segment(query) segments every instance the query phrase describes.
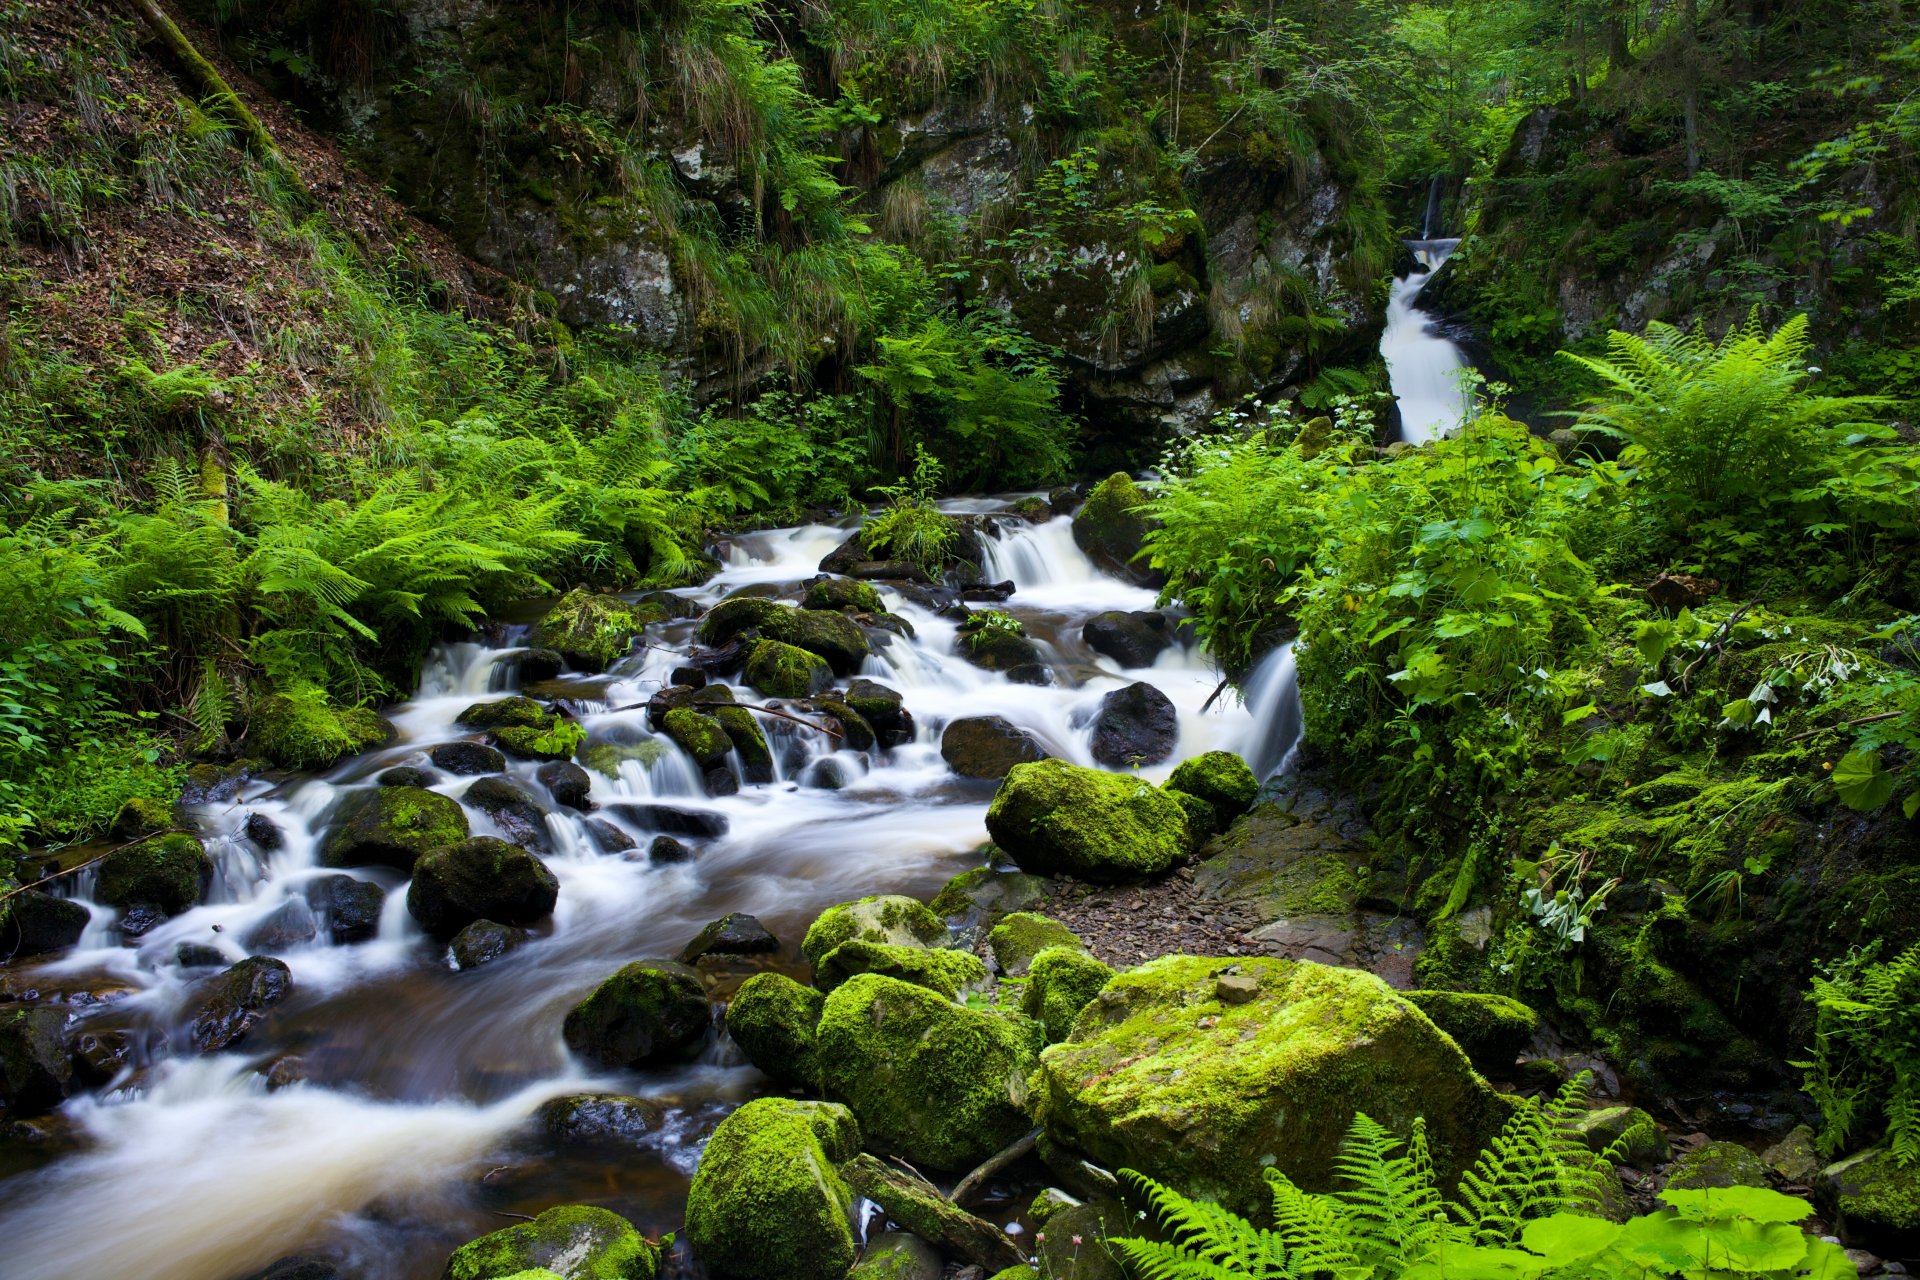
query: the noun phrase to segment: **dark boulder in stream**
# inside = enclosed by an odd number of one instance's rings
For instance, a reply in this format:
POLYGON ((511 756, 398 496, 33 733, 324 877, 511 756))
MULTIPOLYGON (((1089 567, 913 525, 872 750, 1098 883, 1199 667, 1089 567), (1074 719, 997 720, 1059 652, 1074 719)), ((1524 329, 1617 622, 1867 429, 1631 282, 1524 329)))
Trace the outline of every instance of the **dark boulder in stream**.
POLYGON ((96 895, 101 902, 124 910, 139 905, 151 907, 168 916, 178 915, 201 901, 214 869, 199 840, 191 835, 176 833, 155 836, 107 855, 99 864, 96 895))
POLYGON ((503 777, 492 776, 479 779, 469 787, 462 797, 465 803, 482 811, 501 831, 507 840, 524 848, 539 852, 550 852, 552 847, 543 809, 526 791, 503 777))
POLYGON ((407 896, 408 910, 427 932, 448 938, 475 921, 484 919, 512 925, 532 924, 550 915, 557 900, 558 882, 549 868, 525 849, 484 835, 434 851, 418 860, 407 896))
POLYGON ((459 971, 468 971, 501 958, 531 939, 531 933, 523 928, 512 927, 490 920, 482 919, 469 924, 455 935, 449 947, 448 956, 453 968, 459 971))
POLYGON ((583 768, 569 761, 553 761, 541 765, 535 774, 537 778, 558 805, 585 812, 593 806, 590 797, 592 779, 583 768))
POLYGON ((681 961, 689 964, 706 955, 741 955, 770 953, 779 949, 779 942, 755 916, 736 912, 727 915, 705 926, 681 953, 681 961))
POLYGON ((595 1146, 637 1146, 661 1127, 664 1113, 659 1105, 638 1097, 616 1094, 596 1093, 570 1095, 550 1099, 535 1112, 536 1122, 547 1134, 565 1144, 595 1146))
POLYGON ((1148 496, 1125 473, 1114 473, 1094 488, 1072 521, 1072 534, 1077 545, 1100 567, 1115 575, 1145 585, 1158 585, 1164 579, 1138 560, 1149 525, 1141 509, 1148 496))
POLYGON ((587 998, 569 1012, 562 1027, 568 1048, 597 1066, 635 1068, 675 1064, 693 1059, 704 1043, 711 1019, 705 988, 697 971, 677 962, 660 958, 632 962, 601 983, 587 998))
POLYGON ((994 780, 1003 778, 1014 766, 1046 759, 1050 753, 1030 734, 1000 716, 977 716, 954 720, 945 727, 940 742, 941 755, 954 772, 964 777, 994 780))
POLYGON ((1150 667, 1156 658, 1174 642, 1165 615, 1154 611, 1116 611, 1097 614, 1083 626, 1082 635, 1086 643, 1097 652, 1111 658, 1124 668, 1150 667))
POLYGON ((314 938, 318 931, 314 913, 302 898, 288 898, 270 914, 250 927, 241 939, 242 945, 251 952, 267 952, 284 950, 314 938))
POLYGON ((409 872, 422 854, 461 841, 469 835, 468 820, 458 804, 443 794, 412 787, 382 787, 348 794, 320 848, 320 863, 332 867, 383 865, 409 872))
POLYGON ((380 884, 343 874, 320 877, 306 887, 306 902, 324 920, 335 943, 355 943, 369 940, 376 935, 387 893, 380 884))
POLYGON ((501 752, 482 743, 467 741, 456 741, 437 745, 428 752, 429 759, 439 769, 458 776, 470 776, 502 773, 506 767, 506 760, 501 752))
POLYGON ((90 918, 90 911, 80 903, 35 890, 25 890, 15 894, 6 905, 5 915, 0 917, 0 954, 22 957, 37 955, 73 946, 79 941, 90 918))
POLYGON ((1137 682, 1107 694, 1099 704, 1090 747, 1095 760, 1116 767, 1157 764, 1171 757, 1180 737, 1177 712, 1168 696, 1155 686, 1145 682, 1137 682))
POLYGON ((285 998, 292 989, 292 975, 287 965, 278 959, 257 956, 245 959, 222 973, 202 981, 199 988, 199 1001, 189 1027, 189 1039, 201 1053, 219 1053, 241 1042, 266 1015, 267 1010, 285 998))
POLYGON ((726 835, 730 825, 725 815, 703 810, 688 809, 670 805, 641 803, 609 805, 609 811, 616 816, 646 829, 675 836, 688 836, 698 838, 712 838, 726 835))
POLYGON ((15 1008, 0 1014, 0 1094, 11 1116, 33 1115, 57 1107, 72 1090, 73 1068, 65 1034, 66 1015, 55 1007, 15 1008))

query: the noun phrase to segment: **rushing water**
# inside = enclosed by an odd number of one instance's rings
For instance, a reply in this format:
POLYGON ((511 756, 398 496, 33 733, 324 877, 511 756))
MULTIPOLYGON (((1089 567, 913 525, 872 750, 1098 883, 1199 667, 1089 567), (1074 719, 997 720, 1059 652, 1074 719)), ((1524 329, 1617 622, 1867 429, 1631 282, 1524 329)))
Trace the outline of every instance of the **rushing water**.
POLYGON ((1432 316, 1419 308, 1419 294, 1458 244, 1456 239, 1409 241, 1419 269, 1392 283, 1379 350, 1388 370, 1391 387, 1399 407, 1404 441, 1420 445, 1457 430, 1471 413, 1471 399, 1462 380, 1467 364, 1457 345, 1434 328, 1432 316))
MULTIPOLYGON (((1300 731, 1290 648, 1275 652, 1251 679, 1244 707, 1227 697, 1202 712, 1217 678, 1193 649, 1173 646, 1149 669, 1124 672, 1082 642, 1083 622, 1099 610, 1152 608, 1153 593, 1100 574, 1074 544, 1067 518, 1011 526, 985 541, 989 573, 1018 585, 1007 605, 1045 650, 1056 683, 1018 686, 955 656, 956 624, 889 590, 887 601, 917 632, 877 650, 863 673, 903 692, 918 737, 886 753, 835 752, 824 734, 767 719, 780 777, 713 800, 677 749, 650 766, 627 762, 618 781, 592 774, 595 803, 664 799, 725 814, 731 826, 688 863, 657 865, 598 852, 577 815, 561 809, 546 819, 560 895, 552 921, 530 945, 474 971, 456 972, 406 912, 400 874, 362 868, 390 891, 376 938, 335 947, 324 937, 274 952, 292 968, 295 990, 233 1054, 181 1055, 193 979, 176 960, 181 943, 214 945, 233 961, 248 953, 237 940, 277 912, 300 911, 306 884, 322 874, 314 852, 341 797, 397 763, 423 764, 427 747, 466 736, 453 718, 471 703, 512 693, 514 649, 450 643, 431 655, 416 698, 390 712, 399 741, 320 775, 251 784, 237 801, 194 811, 217 869, 207 903, 122 946, 111 909, 97 906, 81 946, 51 960, 0 970, 6 988, 70 999, 81 1030, 128 1030, 139 1050, 108 1089, 68 1102, 63 1117, 83 1135, 80 1150, 0 1183, 0 1268, 9 1280, 226 1280, 303 1249, 328 1252, 364 1280, 433 1280, 454 1245, 557 1203, 603 1203, 651 1234, 678 1228, 699 1145, 726 1110, 770 1085, 721 1040, 696 1063, 674 1071, 590 1073, 569 1057, 559 1034, 563 1014, 597 982, 631 959, 675 955, 705 923, 732 910, 756 914, 785 944, 775 965, 797 969, 797 939, 822 907, 871 892, 926 894, 973 863, 992 786, 956 778, 939 757, 940 728, 955 716, 998 714, 1032 731, 1058 756, 1089 765, 1090 718, 1104 693, 1138 678, 1155 683, 1179 708, 1179 759, 1216 747, 1242 751, 1263 771, 1280 768, 1300 731), (640 1094, 667 1108, 667 1122, 638 1150, 608 1154, 558 1148, 529 1122, 542 1100, 588 1089, 640 1094), (281 849, 264 856, 243 834, 248 814, 268 816, 286 836, 281 849), (270 1091, 265 1070, 298 1058, 301 1081, 270 1091), (808 785, 831 753, 846 784, 837 790, 808 785)), ((643 704, 691 645, 694 623, 672 622, 606 676, 567 677, 562 690, 591 735, 646 732, 643 704)), ((821 525, 738 536, 721 574, 688 595, 707 604, 743 587, 786 590, 807 579, 848 530, 821 525)), ((510 762, 509 776, 532 795, 544 795, 528 762, 510 762)), ((451 778, 434 788, 458 799, 473 779, 451 778)), ((468 811, 476 835, 495 830, 484 814, 468 811)))

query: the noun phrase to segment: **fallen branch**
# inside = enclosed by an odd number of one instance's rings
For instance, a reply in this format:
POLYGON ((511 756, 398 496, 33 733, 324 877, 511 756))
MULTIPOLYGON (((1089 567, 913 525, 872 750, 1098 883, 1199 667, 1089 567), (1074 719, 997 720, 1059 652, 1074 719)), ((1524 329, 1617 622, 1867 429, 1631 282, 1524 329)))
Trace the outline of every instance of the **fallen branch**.
POLYGON ((1687 691, 1689 680, 1695 669, 1708 657, 1710 652, 1724 655, 1724 646, 1733 626, 1757 605, 1757 599, 1748 602, 1737 609, 1724 620, 1706 646, 1682 672, 1678 681, 1682 692, 1687 691))
POLYGON ((1805 731, 1782 740, 1782 745, 1792 743, 1816 736, 1821 733, 1840 730, 1895 718, 1907 714, 1905 710, 1895 710, 1862 717, 1805 731))
POLYGON ((969 1197, 984 1185, 987 1179, 1034 1150, 1041 1130, 1035 1129, 1016 1140, 985 1161, 962 1179, 956 1186, 948 1198, 955 1204, 964 1206, 969 1197))
POLYGON ((152 832, 116 846, 71 867, 63 869, 41 879, 20 886, 0 895, 0 904, 15 896, 91 866, 118 852, 159 836, 175 834, 196 835, 194 831, 178 828, 173 828, 162 831, 152 832))
POLYGON ((1215 689, 1202 706, 1200 714, 1204 715, 1208 712, 1216 700, 1230 687, 1231 677, 1223 677, 1215 689))

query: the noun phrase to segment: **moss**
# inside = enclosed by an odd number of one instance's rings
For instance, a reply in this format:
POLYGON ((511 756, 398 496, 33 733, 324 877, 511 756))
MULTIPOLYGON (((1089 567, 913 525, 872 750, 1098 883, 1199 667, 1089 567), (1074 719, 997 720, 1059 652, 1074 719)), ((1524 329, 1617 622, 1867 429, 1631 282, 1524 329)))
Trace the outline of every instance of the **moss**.
POLYGON ((132 840, 164 830, 174 825, 172 807, 157 799, 137 795, 125 801, 115 816, 108 832, 113 839, 121 841, 132 840))
POLYGON ((815 1090, 820 1087, 816 1056, 816 1030, 826 999, 820 992, 778 973, 760 973, 743 982, 726 1011, 725 1020, 729 1035, 758 1070, 783 1083, 815 1090))
POLYGON ((877 588, 870 583, 848 578, 829 577, 815 583, 809 588, 803 601, 803 607, 816 610, 838 610, 847 609, 876 614, 886 612, 884 602, 877 588))
POLYGON ((592 1206, 574 1205, 548 1209, 529 1222, 504 1228, 460 1247, 448 1258, 443 1280, 509 1280, 524 1273, 558 1270, 571 1280, 654 1280, 660 1255, 629 1222, 608 1210, 592 1206))
POLYGON ((611 779, 618 780, 620 763, 631 760, 650 767, 664 757, 666 749, 665 744, 656 739, 649 739, 640 743, 626 744, 603 742, 588 743, 578 751, 577 758, 580 764, 611 779))
POLYGON ((276 693, 255 701, 248 722, 248 741, 251 747, 280 768, 319 769, 328 767, 345 757, 378 746, 390 739, 393 727, 368 708, 339 708, 319 689, 305 689, 287 693, 276 693))
POLYGON ((1770 1184, 1769 1170, 1756 1154, 1735 1143, 1723 1141, 1711 1141, 1680 1156, 1668 1172, 1667 1187, 1674 1189, 1704 1189, 1740 1186, 1766 1187, 1770 1184))
POLYGON ((1573 1128, 1591 1151, 1642 1169, 1649 1169, 1671 1158, 1671 1145, 1650 1114, 1637 1107, 1614 1106, 1592 1110, 1573 1122, 1573 1128))
POLYGON ((832 672, 825 660, 807 651, 783 642, 764 638, 754 642, 748 652, 743 675, 747 683, 769 697, 786 698, 803 698, 823 691, 832 684, 832 672))
POLYGON ((710 714, 721 725, 739 756, 750 780, 771 780, 773 757, 767 740, 754 714, 743 706, 718 706, 710 714))
POLYGON ((872 896, 828 908, 815 919, 803 939, 801 951, 810 964, 818 967, 829 951, 853 939, 898 945, 931 947, 947 941, 947 931, 941 919, 917 900, 899 895, 872 896))
POLYGON ((1186 820, 1186 842, 1188 850, 1197 850, 1209 839, 1223 830, 1214 807, 1200 797, 1170 786, 1162 787, 1164 793, 1180 805, 1186 820))
POLYGON ((651 959, 632 962, 599 984, 589 996, 566 1014, 562 1034, 569 1048, 598 1065, 610 1067, 639 1067, 676 1064, 694 1058, 703 1047, 710 1021, 710 1011, 699 973, 674 961, 651 959))
POLYGON ((700 643, 712 647, 723 645, 743 632, 762 628, 769 619, 788 611, 787 607, 774 600, 756 596, 730 598, 715 606, 704 616, 697 633, 700 643))
POLYGON ((845 702, 834 698, 820 698, 815 700, 814 705, 833 720, 841 733, 840 746, 857 751, 870 751, 877 745, 878 737, 871 723, 845 702))
POLYGON ((1259 784, 1252 770, 1240 756, 1224 751, 1212 751, 1184 761, 1175 769, 1165 785, 1207 802, 1214 810, 1217 830, 1225 830, 1233 820, 1249 810, 1258 794, 1259 784))
POLYGON ((685 708, 679 708, 667 712, 660 723, 663 731, 704 769, 722 762, 732 749, 732 741, 719 721, 707 715, 685 708))
POLYGON ((456 717, 456 723, 469 728, 491 730, 509 727, 549 728, 556 717, 553 711, 530 697, 516 695, 505 699, 470 705, 456 717))
POLYGON ((1147 528, 1146 520, 1137 511, 1147 500, 1147 496, 1126 474, 1116 472, 1105 479, 1091 491, 1082 507, 1073 517, 1072 530, 1076 543, 1098 562, 1113 570, 1125 572, 1141 550, 1147 528))
POLYGON ((581 586, 567 593, 535 626, 530 639, 535 647, 553 649, 582 670, 601 671, 631 651, 632 643, 648 624, 663 620, 665 613, 658 605, 631 606, 612 596, 598 595, 581 586))
POLYGON ((961 1007, 924 988, 879 974, 864 974, 851 978, 828 996, 819 1027, 818 1053, 825 1092, 853 1108, 871 1147, 941 1170, 964 1169, 986 1158, 1026 1131, 1030 1124, 1022 1104, 1026 1077, 1034 1065, 1040 1030, 1033 1024, 961 1007))
POLYGON ((199 840, 190 834, 177 833, 156 836, 111 853, 99 863, 96 895, 102 903, 124 909, 138 903, 155 906, 169 915, 176 915, 199 903, 214 868, 199 840))
POLYGON ((893 722, 901 716, 903 697, 896 691, 872 680, 855 680, 847 691, 843 702, 869 722, 876 724, 893 722))
POLYGON ((855 1259, 855 1243, 849 1219, 853 1195, 834 1167, 856 1155, 862 1142, 859 1127, 845 1106, 764 1097, 746 1103, 720 1123, 704 1151, 687 1197, 686 1224, 695 1254, 711 1273, 735 1280, 842 1280, 855 1259))
POLYGON ((988 811, 987 826, 996 844, 1010 854, 1024 871, 1044 875, 1066 875, 1097 882, 1120 882, 1164 873, 1189 847, 1188 815, 1176 799, 1140 779, 1050 760, 1014 766, 1002 783, 988 811))
POLYGON ((1865 1236, 1890 1243, 1903 1238, 1909 1240, 1920 1227, 1920 1166, 1902 1166, 1884 1148, 1871 1148, 1828 1167, 1819 1177, 1838 1213, 1842 1227, 1851 1236, 1865 1236))
POLYGON ((1404 994, 1459 1045, 1476 1067, 1484 1071, 1508 1071, 1539 1026, 1539 1016, 1530 1008, 1517 1000, 1497 995, 1434 990, 1412 990, 1404 994))
POLYGON ((1018 975, 1026 972, 1031 961, 1042 951, 1051 947, 1066 947, 1085 950, 1084 941, 1064 925, 1043 915, 1029 912, 1016 912, 1003 917, 989 933, 988 945, 1002 974, 1018 975))
POLYGON ((585 739, 585 729, 575 721, 556 719, 547 727, 509 726, 494 730, 490 736, 494 744, 507 753, 522 759, 545 760, 569 760, 585 739))
POLYGON ((1048 1043, 1056 1043, 1067 1038, 1077 1017, 1114 976, 1114 970, 1086 952, 1079 945, 1047 947, 1032 958, 1026 987, 1022 993, 1021 1012, 1041 1023, 1048 1043))
POLYGON ((1049 885, 1044 878, 1016 871, 1004 871, 991 866, 982 866, 962 873, 949 880, 928 906, 940 918, 970 917, 977 912, 990 919, 1039 902, 1049 895, 1049 885))
POLYGON ((871 649, 861 628, 845 615, 835 612, 783 608, 762 622, 761 631, 769 638, 782 641, 824 658, 836 673, 844 676, 854 674, 871 649))
POLYGON ((414 787, 379 787, 348 795, 321 846, 320 861, 327 866, 387 865, 409 872, 421 854, 466 840, 470 829, 461 806, 445 795, 414 787))
POLYGON ((867 973, 883 974, 938 992, 952 1000, 964 989, 982 987, 989 981, 985 963, 972 953, 949 949, 932 949, 853 939, 829 951, 816 968, 813 982, 822 992, 830 992, 854 976, 867 973))

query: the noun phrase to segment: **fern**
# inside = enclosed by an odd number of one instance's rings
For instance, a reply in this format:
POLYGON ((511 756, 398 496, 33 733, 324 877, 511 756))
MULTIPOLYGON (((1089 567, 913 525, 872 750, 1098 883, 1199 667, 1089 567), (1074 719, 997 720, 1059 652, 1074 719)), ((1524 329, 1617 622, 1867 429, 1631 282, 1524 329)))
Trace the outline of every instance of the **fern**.
POLYGON ((1386 1266, 1391 1272, 1420 1259, 1448 1235, 1444 1211, 1429 1158, 1423 1121, 1416 1121, 1405 1154, 1392 1154, 1401 1141, 1382 1125, 1363 1114, 1355 1115, 1335 1164, 1337 1175, 1348 1185, 1337 1193, 1346 1208, 1346 1220, 1362 1261, 1386 1266))
POLYGON ((1589 1152, 1571 1122, 1585 1112, 1591 1076, 1584 1072, 1567 1082, 1546 1105, 1532 1099, 1522 1100, 1507 1124, 1461 1179, 1456 1199, 1448 1209, 1480 1245, 1504 1245, 1516 1242, 1524 1222, 1562 1212, 1591 1213, 1599 1210, 1601 1181, 1607 1168, 1589 1152))
POLYGON ((1812 1061, 1799 1064, 1807 1070, 1804 1086, 1820 1107, 1825 1121, 1820 1138, 1822 1149, 1834 1155, 1873 1117, 1885 1123, 1885 1143, 1900 1165, 1910 1165, 1920 1158, 1920 944, 1909 947, 1891 960, 1877 962, 1878 942, 1854 950, 1814 979, 1806 998, 1816 1005, 1815 1042, 1812 1061))
POLYGON ((1121 1238, 1111 1241, 1144 1280, 1209 1280, 1218 1276, 1259 1277, 1265 1280, 1303 1280, 1307 1273, 1297 1270, 1290 1259, 1287 1243, 1279 1233, 1257 1227, 1218 1205, 1189 1199, 1130 1170, 1122 1175, 1135 1194, 1147 1203, 1167 1241, 1121 1238))

